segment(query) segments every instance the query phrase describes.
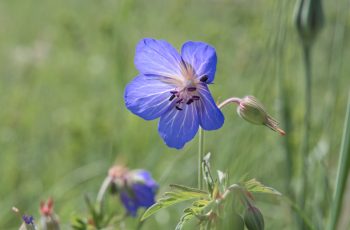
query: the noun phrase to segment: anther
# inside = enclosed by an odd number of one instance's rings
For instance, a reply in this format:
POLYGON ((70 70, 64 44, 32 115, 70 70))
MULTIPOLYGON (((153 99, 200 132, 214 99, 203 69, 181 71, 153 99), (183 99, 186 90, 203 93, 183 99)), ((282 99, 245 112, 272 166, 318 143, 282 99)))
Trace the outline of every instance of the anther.
POLYGON ((195 95, 191 97, 193 98, 191 99, 196 100, 200 100, 200 97, 196 95, 195 95))
POLYGON ((177 94, 179 92, 175 90, 173 90, 169 92, 172 94, 177 94))
POLYGON ((202 82, 206 82, 208 80, 208 76, 206 75, 200 78, 201 83, 202 82))
POLYGON ((195 101, 193 99, 189 99, 186 103, 188 105, 189 105, 195 101))
POLYGON ((171 98, 170 96, 169 101, 171 101, 176 97, 174 93, 172 96, 171 94, 171 98))
POLYGON ((196 87, 189 87, 186 89, 190 92, 196 91, 196 87))
POLYGON ((183 109, 177 106, 175 106, 176 109, 180 111, 183 110, 183 109))

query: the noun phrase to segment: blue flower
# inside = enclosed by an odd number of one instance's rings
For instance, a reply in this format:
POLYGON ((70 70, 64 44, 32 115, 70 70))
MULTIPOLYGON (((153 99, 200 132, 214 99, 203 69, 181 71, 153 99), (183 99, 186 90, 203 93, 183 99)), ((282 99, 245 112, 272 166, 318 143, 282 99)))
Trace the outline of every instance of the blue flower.
POLYGON ((127 85, 124 96, 126 106, 130 111, 146 120, 152 120, 160 117, 158 128, 160 135, 169 147, 180 149, 188 142, 194 138, 200 125, 205 130, 214 130, 220 128, 224 122, 224 117, 222 113, 215 103, 207 85, 213 82, 216 70, 217 57, 215 49, 211 46, 202 42, 194 42, 190 41, 183 44, 180 55, 175 48, 165 41, 147 38, 140 41, 136 48, 135 61, 135 65, 140 73, 134 80, 127 85))
POLYGON ((22 219, 25 223, 25 224, 30 225, 34 225, 34 220, 33 216, 30 216, 24 215, 23 214, 22 219))
POLYGON ((151 177, 150 173, 144 170, 134 170, 127 173, 125 180, 125 185, 120 188, 120 199, 127 211, 131 216, 135 217, 137 212, 138 208, 142 207, 147 208, 151 206, 155 203, 155 196, 158 189, 158 185, 155 180, 151 177))

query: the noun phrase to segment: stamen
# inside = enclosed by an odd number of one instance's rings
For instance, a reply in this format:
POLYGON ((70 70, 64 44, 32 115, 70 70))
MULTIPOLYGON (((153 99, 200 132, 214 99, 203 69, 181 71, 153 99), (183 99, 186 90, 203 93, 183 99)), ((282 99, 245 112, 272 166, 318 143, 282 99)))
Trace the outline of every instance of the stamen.
POLYGON ((195 101, 193 99, 189 99, 186 103, 188 105, 189 105, 195 101))
POLYGON ((178 110, 180 111, 184 110, 183 109, 177 106, 174 107, 178 110))
POLYGON ((174 93, 172 96, 171 94, 171 98, 170 96, 169 101, 171 101, 176 97, 174 93))
POLYGON ((195 95, 191 97, 193 98, 191 99, 196 100, 200 100, 200 97, 196 95, 195 95))
POLYGON ((196 87, 189 87, 186 89, 190 92, 196 91, 196 87))
POLYGON ((169 92, 172 94, 177 94, 179 92, 175 90, 173 90, 169 92))
POLYGON ((201 83, 202 82, 206 82, 208 80, 208 76, 206 75, 200 78, 201 83))

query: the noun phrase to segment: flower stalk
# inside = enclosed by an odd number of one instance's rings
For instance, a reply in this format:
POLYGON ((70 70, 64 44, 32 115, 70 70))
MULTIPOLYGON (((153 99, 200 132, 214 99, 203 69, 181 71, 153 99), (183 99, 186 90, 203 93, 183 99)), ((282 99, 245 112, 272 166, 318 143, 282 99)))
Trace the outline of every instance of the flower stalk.
MULTIPOLYGON (((311 90, 312 86, 311 76, 312 78, 311 69, 311 48, 323 26, 324 22, 322 3, 322 0, 298 0, 295 8, 294 19, 295 25, 300 38, 303 51, 303 59, 305 70, 305 107, 304 124, 303 137, 301 147, 301 154, 302 166, 301 170, 302 182, 301 192, 299 196, 298 203, 301 209, 304 209, 306 200, 308 179, 307 176, 307 157, 309 150, 309 141, 311 118, 311 110, 312 94, 311 90)), ((299 217, 299 223, 300 229, 305 229, 305 222, 299 217)))
POLYGON ((241 101, 241 99, 237 97, 233 97, 229 98, 222 102, 218 105, 218 108, 221 109, 225 106, 231 103, 235 103, 235 104, 239 105, 241 101))
POLYGON ((199 128, 199 137, 198 154, 198 189, 203 189, 203 174, 202 163, 204 155, 204 130, 201 128, 199 128))
MULTIPOLYGON (((307 171, 308 166, 307 165, 307 157, 309 150, 309 141, 311 121, 311 116, 312 92, 311 67, 310 46, 303 44, 303 59, 305 70, 305 105, 304 126, 303 137, 301 147, 302 166, 301 170, 302 179, 303 177, 302 184, 302 188, 299 200, 299 206, 304 210, 307 191, 308 178, 307 171)), ((305 224, 301 223, 302 229, 305 224)))

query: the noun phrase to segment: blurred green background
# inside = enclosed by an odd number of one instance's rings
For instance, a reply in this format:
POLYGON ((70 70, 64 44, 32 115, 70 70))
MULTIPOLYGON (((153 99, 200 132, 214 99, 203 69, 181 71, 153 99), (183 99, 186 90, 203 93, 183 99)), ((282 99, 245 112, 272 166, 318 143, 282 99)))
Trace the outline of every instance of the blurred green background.
MULTIPOLYGON (((304 78, 301 47, 292 19, 295 1, 221 0, 188 1, 108 0, 64 0, 60 1, 18 0, 5 0, 0 3, 0 229, 16 229, 21 222, 11 211, 12 206, 18 207, 22 212, 38 217, 39 201, 54 197, 56 211, 65 225, 62 229, 68 229, 72 216, 86 213, 83 194, 95 197, 108 169, 114 162, 127 164, 128 168, 142 168, 150 170, 155 178, 161 185, 160 194, 168 189, 168 184, 173 183, 196 186, 197 138, 189 143, 180 151, 168 148, 157 134, 157 121, 147 122, 129 112, 124 106, 123 93, 125 85, 137 75, 133 62, 135 46, 140 39, 147 37, 167 40, 179 49, 186 40, 199 40, 212 44, 217 49, 218 61, 215 83, 210 88, 216 100, 221 101, 231 96, 254 95, 264 103, 270 113, 281 121, 282 129, 286 126, 282 114, 288 114, 288 137, 282 137, 266 128, 250 125, 237 117, 234 106, 224 109, 226 121, 223 128, 206 134, 206 151, 212 152, 212 164, 214 168, 229 172, 231 184, 242 178, 255 178, 287 195, 289 187, 298 192, 301 165, 299 157, 304 111, 304 78), (288 179, 288 169, 292 167, 292 179, 288 179), (286 157, 287 149, 292 160, 286 157)), ((331 193, 324 190, 333 187, 350 81, 350 57, 348 4, 346 0, 324 1, 326 23, 313 48, 312 117, 310 141, 311 149, 308 160, 310 192, 306 201, 306 209, 314 222, 323 223, 322 214, 329 207, 331 193)), ((259 202, 265 217, 266 229, 296 229, 296 224, 289 204, 283 200, 279 202, 259 202)), ((145 223, 144 229, 173 229, 183 209, 182 205, 163 211, 145 223)), ((116 201, 115 212, 122 212, 122 208, 116 201)))

